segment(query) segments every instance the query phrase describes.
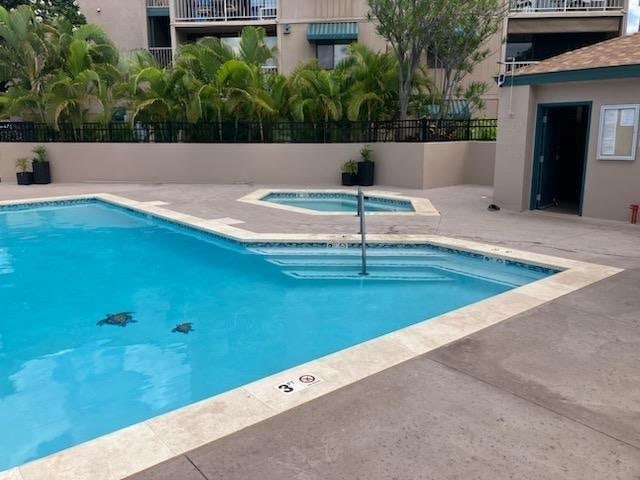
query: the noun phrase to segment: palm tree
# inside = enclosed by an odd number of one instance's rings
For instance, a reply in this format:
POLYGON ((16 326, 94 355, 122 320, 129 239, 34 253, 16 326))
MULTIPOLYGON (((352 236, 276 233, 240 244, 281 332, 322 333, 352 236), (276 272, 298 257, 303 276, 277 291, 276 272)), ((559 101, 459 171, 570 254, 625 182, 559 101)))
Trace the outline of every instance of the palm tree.
POLYGON ((258 121, 261 141, 265 140, 264 129, 264 120, 274 116, 277 111, 274 105, 274 100, 271 91, 267 89, 269 83, 265 77, 261 65, 253 64, 250 67, 250 74, 248 78, 248 83, 245 88, 249 95, 250 105, 250 118, 256 118, 258 121))
POLYGON ((128 93, 131 100, 130 109, 130 119, 132 126, 139 120, 157 122, 166 122, 180 117, 183 110, 176 108, 179 101, 176 101, 175 94, 176 86, 185 74, 182 70, 167 71, 154 67, 146 67, 130 79, 128 93))
POLYGON ((100 103, 97 94, 101 80, 99 75, 93 70, 84 70, 73 77, 62 74, 51 82, 45 95, 46 121, 58 131, 61 120, 70 123, 73 127, 75 139, 78 140, 78 133, 87 120, 93 101, 100 103))
POLYGON ((159 69, 160 67, 155 57, 151 53, 150 51, 138 49, 139 50, 132 50, 121 56, 119 67, 120 70, 127 73, 132 76, 136 75, 146 68, 155 68, 159 69))
POLYGON ((58 17, 54 21, 52 26, 56 34, 54 39, 58 54, 69 61, 69 54, 74 48, 78 48, 78 45, 83 44, 84 48, 83 56, 76 57, 83 65, 92 64, 109 64, 118 65, 119 53, 105 31, 99 26, 92 24, 86 24, 75 28, 68 20, 62 17, 58 17))
POLYGON ((243 28, 241 33, 239 50, 238 55, 239 59, 249 64, 261 67, 265 65, 275 57, 276 53, 275 49, 270 49, 265 43, 266 32, 263 28, 250 26, 243 28))
POLYGON ((391 53, 375 52, 362 45, 355 44, 350 47, 349 57, 337 67, 344 75, 347 86, 346 98, 347 118, 351 121, 381 119, 392 116, 397 102, 398 74, 397 61, 391 53))
POLYGON ((9 90, 0 99, 4 115, 18 115, 25 119, 31 118, 48 122, 58 130, 60 121, 72 122, 75 131, 92 115, 104 121, 109 121, 118 95, 112 88, 120 81, 122 76, 118 67, 118 53, 104 31, 95 25, 84 25, 76 28, 65 18, 57 18, 51 22, 38 20, 33 10, 28 7, 22 6, 8 12, 0 6, 0 68, 5 68, 9 73, 9 90))
POLYGON ((44 100, 43 96, 45 87, 58 63, 59 58, 55 53, 50 38, 56 32, 47 23, 38 21, 34 12, 30 7, 22 5, 10 11, 0 6, 0 68, 5 72, 4 76, 8 84, 8 92, 2 101, 4 115, 15 115, 20 114, 27 118, 44 120, 44 100))
MULTIPOLYGON (((301 66, 289 77, 265 74, 262 66, 273 60, 274 50, 267 47, 265 29, 253 27, 243 29, 236 52, 220 39, 208 37, 180 48, 173 66, 162 70, 149 52, 137 51, 121 57, 103 30, 93 25, 74 26, 64 18, 40 22, 31 8, 22 6, 10 12, 0 6, 0 67, 8 72, 8 91, 0 96, 0 115, 46 121, 58 130, 63 122, 71 123, 75 131, 86 121, 111 122, 115 108, 126 109, 132 124, 183 121, 193 124, 217 123, 219 140, 223 139, 224 120, 234 120, 236 138, 240 121, 257 121, 260 139, 265 140, 265 127, 269 121, 287 119, 312 123, 314 133, 321 125, 323 141, 327 140, 331 124, 345 119, 371 122, 378 119, 394 118, 397 101, 398 68, 395 58, 388 53, 376 53, 357 45, 351 47, 349 58, 333 71, 322 70, 316 61, 301 66)), ((426 82, 416 81, 414 89, 414 97, 430 89, 426 82)))
POLYGON ((233 59, 224 63, 220 68, 217 73, 216 79, 226 111, 234 120, 234 138, 237 139, 239 122, 243 115, 250 118, 248 114, 253 105, 253 100, 249 88, 253 81, 253 74, 252 67, 240 60, 233 59))
POLYGON ((183 46, 178 53, 175 63, 175 70, 181 72, 182 81, 177 95, 185 106, 187 120, 192 123, 211 121, 214 117, 219 126, 218 135, 222 138, 222 120, 227 115, 233 118, 237 136, 239 121, 244 118, 258 120, 261 138, 264 138, 264 120, 274 113, 268 89, 269 82, 261 68, 264 63, 273 58, 273 52, 264 43, 265 32, 263 28, 247 27, 242 30, 238 51, 234 52, 230 47, 217 38, 209 37, 202 38, 195 43, 183 46))
POLYGON ((202 82, 206 83, 215 82, 217 72, 224 63, 235 58, 233 51, 218 38, 212 37, 205 37, 200 39, 195 43, 187 44, 181 47, 175 60, 176 68, 190 72, 190 74, 202 82))
POLYGON ((331 71, 321 69, 316 62, 303 66, 294 72, 291 81, 294 94, 292 100, 292 113, 295 119, 299 121, 309 120, 315 123, 319 118, 323 123, 323 140, 327 141, 327 132, 330 121, 338 122, 342 119, 343 115, 344 78, 339 70, 331 71))
POLYGON ((269 93, 273 110, 272 119, 279 120, 288 119, 290 114, 291 100, 292 95, 290 82, 289 82, 288 78, 280 74, 271 74, 266 76, 265 81, 266 89, 269 93))
POLYGON ((110 120, 123 78, 122 73, 119 69, 119 54, 104 31, 95 25, 84 25, 75 29, 66 19, 56 20, 57 31, 56 46, 63 63, 56 71, 55 76, 47 87, 45 97, 46 119, 55 129, 59 129, 60 120, 71 122, 75 132, 85 123, 93 118, 107 124, 110 120))

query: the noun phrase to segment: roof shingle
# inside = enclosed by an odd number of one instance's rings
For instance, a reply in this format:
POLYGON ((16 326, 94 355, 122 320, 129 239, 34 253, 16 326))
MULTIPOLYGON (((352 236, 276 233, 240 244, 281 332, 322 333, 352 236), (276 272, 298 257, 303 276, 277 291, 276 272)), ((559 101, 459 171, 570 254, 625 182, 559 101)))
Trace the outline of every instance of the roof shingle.
POLYGON ((553 57, 536 64, 517 70, 516 75, 525 75, 566 71, 634 65, 640 65, 640 32, 635 34, 619 37, 588 46, 553 57))

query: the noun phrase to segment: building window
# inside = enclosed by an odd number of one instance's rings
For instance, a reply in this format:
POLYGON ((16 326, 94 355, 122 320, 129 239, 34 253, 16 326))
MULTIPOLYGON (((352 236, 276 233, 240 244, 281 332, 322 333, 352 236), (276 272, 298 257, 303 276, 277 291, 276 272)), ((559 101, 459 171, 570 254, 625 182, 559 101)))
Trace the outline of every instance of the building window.
POLYGON ((637 148, 638 131, 640 112, 640 105, 636 104, 628 104, 626 105, 605 105, 601 107, 600 118, 600 124, 598 142, 598 153, 597 158, 600 160, 635 160, 637 148))
POLYGON ((349 44, 343 44, 332 43, 328 44, 316 44, 316 57, 321 68, 329 70, 333 69, 348 57, 349 48, 349 44))

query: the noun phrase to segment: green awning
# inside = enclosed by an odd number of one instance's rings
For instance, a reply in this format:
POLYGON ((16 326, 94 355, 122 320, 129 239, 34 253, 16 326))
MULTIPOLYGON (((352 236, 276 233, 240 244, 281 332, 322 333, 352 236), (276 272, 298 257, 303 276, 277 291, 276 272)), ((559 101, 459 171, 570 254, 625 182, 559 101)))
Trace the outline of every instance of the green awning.
POLYGON ((147 7, 147 16, 151 17, 160 16, 168 16, 170 15, 169 11, 169 7, 147 7))
POLYGON ((322 23, 312 23, 308 25, 307 34, 307 38, 310 42, 333 41, 346 41, 357 40, 358 36, 358 22, 324 22, 322 23))

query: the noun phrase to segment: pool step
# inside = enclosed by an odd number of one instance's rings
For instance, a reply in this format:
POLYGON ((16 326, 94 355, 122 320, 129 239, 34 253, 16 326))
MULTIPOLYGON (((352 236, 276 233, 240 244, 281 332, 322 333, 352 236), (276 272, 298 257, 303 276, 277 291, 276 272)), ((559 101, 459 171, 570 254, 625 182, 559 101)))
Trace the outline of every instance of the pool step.
MULTIPOLYGON (((371 248, 367 250, 367 264, 372 275, 366 278, 377 279, 425 281, 478 280, 489 282, 512 288, 537 278, 537 274, 526 270, 504 269, 485 262, 470 262, 464 257, 449 254, 430 248, 392 248, 371 248)), ((360 278, 361 252, 359 248, 274 247, 252 248, 253 252, 264 256, 266 261, 280 267, 285 274, 301 279, 337 279, 360 278)))
MULTIPOLYGON (((296 267, 358 267, 361 263, 361 259, 360 255, 350 255, 346 256, 338 255, 332 256, 298 256, 292 257, 280 256, 267 259, 267 261, 276 265, 287 267, 291 266, 296 267)), ((368 256, 368 264, 372 266, 388 268, 407 268, 416 267, 433 268, 435 258, 426 256, 424 257, 401 256, 397 257, 389 256, 368 256)))
POLYGON ((351 268, 346 270, 326 269, 308 269, 284 270, 283 273, 292 277, 299 279, 328 280, 376 280, 399 281, 438 282, 448 282, 454 279, 426 271, 396 270, 386 270, 374 269, 369 271, 367 276, 362 276, 358 269, 351 268))

